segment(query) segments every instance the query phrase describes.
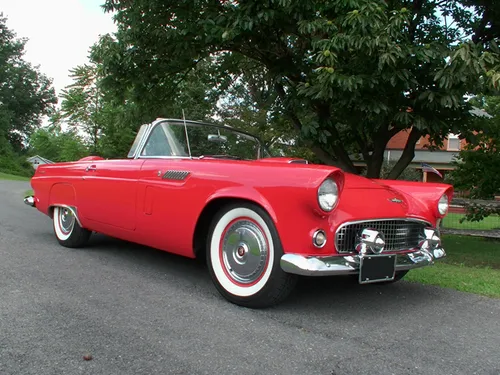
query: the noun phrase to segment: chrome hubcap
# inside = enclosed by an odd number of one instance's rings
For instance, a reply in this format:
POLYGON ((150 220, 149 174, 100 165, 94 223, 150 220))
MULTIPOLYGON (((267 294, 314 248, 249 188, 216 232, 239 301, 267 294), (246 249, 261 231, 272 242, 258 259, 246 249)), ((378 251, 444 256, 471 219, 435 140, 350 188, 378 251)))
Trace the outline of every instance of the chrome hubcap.
POLYGON ((60 211, 60 226, 63 232, 66 233, 70 233, 73 228, 75 220, 75 218, 70 210, 66 208, 61 208, 60 211))
POLYGON ((268 246, 265 235, 258 225, 248 220, 240 220, 235 222, 227 229, 222 240, 221 251, 222 251, 223 263, 229 276, 238 283, 247 284, 253 283, 261 277, 265 270, 268 256, 268 246))

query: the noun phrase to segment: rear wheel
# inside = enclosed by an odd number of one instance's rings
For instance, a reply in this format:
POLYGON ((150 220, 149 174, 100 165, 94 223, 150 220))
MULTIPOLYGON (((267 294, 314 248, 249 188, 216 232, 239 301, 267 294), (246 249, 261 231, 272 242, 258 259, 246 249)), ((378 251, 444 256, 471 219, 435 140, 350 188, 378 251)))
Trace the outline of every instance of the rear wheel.
POLYGON ((288 296, 295 286, 297 279, 295 275, 285 273, 280 266, 280 259, 283 253, 282 246, 276 229, 272 220, 264 210, 256 205, 248 203, 238 203, 229 205, 221 209, 214 218, 209 231, 207 247, 207 261, 210 274, 215 285, 221 295, 231 302, 243 306, 256 308, 272 306, 280 302, 288 296))
POLYGON ((58 241, 63 247, 76 248, 84 246, 88 241, 92 232, 81 227, 72 212, 69 208, 56 206, 54 207, 53 222, 54 232, 58 241))

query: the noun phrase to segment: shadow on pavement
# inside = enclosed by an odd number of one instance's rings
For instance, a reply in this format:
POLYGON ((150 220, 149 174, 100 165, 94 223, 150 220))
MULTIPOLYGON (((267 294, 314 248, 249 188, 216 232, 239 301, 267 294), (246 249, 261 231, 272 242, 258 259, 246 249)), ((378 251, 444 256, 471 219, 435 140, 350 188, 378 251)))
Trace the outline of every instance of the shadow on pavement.
MULTIPOLYGON (((391 284, 377 284, 359 285, 354 277, 343 276, 335 277, 300 277, 294 292, 281 304, 266 310, 283 310, 310 311, 312 306, 316 311, 323 309, 333 310, 339 314, 351 314, 355 311, 366 310, 367 318, 371 316, 398 311, 410 313, 421 304, 427 305, 438 299, 442 303, 442 297, 437 292, 437 288, 401 281, 391 284)), ((87 248, 75 250, 89 252, 117 260, 120 264, 115 267, 123 267, 128 264, 134 268, 140 270, 157 279, 168 277, 176 277, 180 283, 183 279, 189 284, 197 284, 199 289, 218 296, 210 278, 206 264, 202 261, 188 258, 99 234, 94 234, 87 248)))

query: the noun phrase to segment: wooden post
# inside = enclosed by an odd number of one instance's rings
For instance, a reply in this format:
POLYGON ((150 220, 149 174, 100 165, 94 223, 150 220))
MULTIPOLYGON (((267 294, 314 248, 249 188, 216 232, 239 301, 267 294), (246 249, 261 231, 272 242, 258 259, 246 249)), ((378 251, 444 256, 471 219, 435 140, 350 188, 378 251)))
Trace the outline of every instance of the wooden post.
POLYGON ((423 173, 423 182, 427 182, 427 173, 429 172, 425 171, 423 173))

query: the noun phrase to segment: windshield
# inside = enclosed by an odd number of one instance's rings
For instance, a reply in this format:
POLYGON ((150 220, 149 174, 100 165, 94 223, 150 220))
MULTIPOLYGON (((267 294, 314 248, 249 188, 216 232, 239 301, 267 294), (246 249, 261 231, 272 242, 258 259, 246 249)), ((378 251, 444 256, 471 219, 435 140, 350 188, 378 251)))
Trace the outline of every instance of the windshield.
POLYGON ((187 139, 189 139, 189 145, 192 157, 211 157, 235 159, 248 159, 253 160, 262 157, 262 148, 259 139, 228 127, 220 127, 197 123, 186 122, 186 128, 183 122, 176 122, 162 121, 154 126, 141 152, 140 156, 145 157, 190 157, 187 139))

